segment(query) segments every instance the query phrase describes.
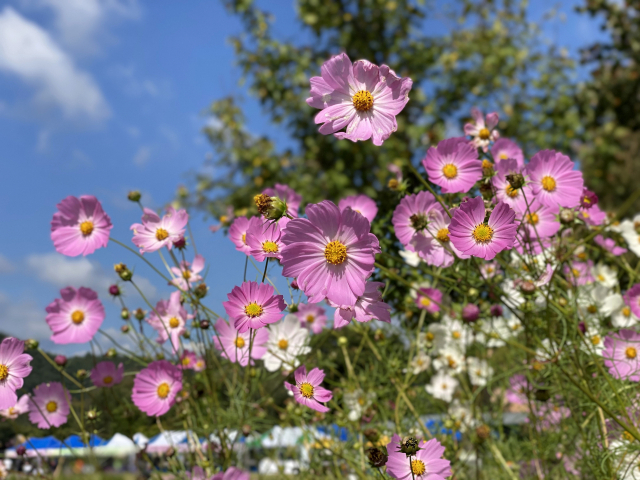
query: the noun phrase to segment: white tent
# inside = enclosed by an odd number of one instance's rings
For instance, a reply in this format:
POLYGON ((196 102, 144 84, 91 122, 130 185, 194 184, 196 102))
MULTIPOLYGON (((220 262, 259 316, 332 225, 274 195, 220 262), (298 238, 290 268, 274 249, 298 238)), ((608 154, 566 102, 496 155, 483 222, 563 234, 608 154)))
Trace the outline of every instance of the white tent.
POLYGON ((107 442, 106 445, 95 447, 94 450, 96 456, 109 457, 125 457, 136 454, 139 449, 135 442, 124 435, 117 433, 107 442))
POLYGON ((303 430, 299 427, 285 427, 275 426, 268 434, 263 436, 262 441, 262 448, 277 448, 292 447, 298 445, 299 442, 303 434, 303 430))
POLYGON ((137 433, 133 435, 133 440, 136 445, 140 448, 143 448, 149 443, 149 439, 143 434, 141 433, 137 433))

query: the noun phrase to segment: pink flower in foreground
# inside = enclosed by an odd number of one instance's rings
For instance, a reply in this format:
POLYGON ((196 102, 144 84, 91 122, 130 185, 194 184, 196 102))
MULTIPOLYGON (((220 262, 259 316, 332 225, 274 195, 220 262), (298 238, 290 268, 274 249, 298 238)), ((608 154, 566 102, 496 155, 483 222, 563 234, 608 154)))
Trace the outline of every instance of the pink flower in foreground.
POLYGON ((110 218, 103 210, 99 201, 93 196, 84 195, 79 198, 68 196, 57 205, 58 211, 54 214, 51 224, 51 238, 57 252, 68 256, 89 255, 99 248, 107 246, 112 225, 110 218))
POLYGON ((518 210, 518 221, 523 222, 524 230, 527 234, 529 239, 536 240, 540 238, 547 238, 555 235, 561 227, 560 222, 556 219, 559 212, 559 207, 545 205, 534 199, 526 198, 529 202, 528 209, 526 204, 522 204, 522 210, 518 210))
POLYGON ((22 380, 31 373, 32 369, 30 363, 33 358, 29 355, 24 353, 24 342, 12 337, 8 337, 3 339, 0 345, 0 409, 7 409, 14 406, 17 401, 17 397, 16 390, 22 388, 24 381, 22 380))
POLYGON ((296 384, 294 385, 284 381, 285 388, 293 393, 295 400, 299 403, 319 412, 326 413, 331 409, 321 404, 331 400, 333 396, 332 392, 320 386, 325 376, 324 371, 318 368, 314 368, 307 375, 306 367, 303 365, 295 370, 294 375, 296 384))
POLYGON ((405 453, 400 452, 401 437, 395 433, 387 447, 388 458, 387 465, 387 472, 391 478, 406 480, 442 480, 451 475, 450 461, 442 458, 446 448, 436 439, 432 439, 427 442, 421 441, 419 445, 420 449, 416 453, 409 458, 405 453))
POLYGON ((430 147, 422 163, 431 182, 441 187, 443 193, 453 193, 466 192, 472 188, 476 182, 482 178, 482 162, 478 158, 478 152, 471 144, 460 142, 459 138, 452 138, 440 141, 436 147, 430 147))
POLYGON ((348 207, 364 216, 371 224, 377 213, 378 209, 375 201, 366 195, 362 194, 349 196, 340 200, 338 205, 341 212, 345 210, 348 207))
POLYGON ((529 385, 525 375, 516 374, 509 379, 510 385, 505 394, 505 399, 507 403, 522 405, 528 405, 528 396, 529 385))
POLYGON ((90 341, 99 329, 106 315, 104 308, 98 297, 97 293, 91 289, 82 287, 77 290, 72 287, 68 287, 60 291, 62 298, 56 299, 46 307, 46 321, 53 333, 51 340, 57 344, 82 343, 90 341))
POLYGON ((254 257, 257 261, 261 262, 268 258, 272 258, 281 259, 284 246, 282 242, 282 232, 290 219, 283 218, 276 222, 269 220, 261 220, 251 223, 246 233, 246 241, 249 248, 249 254, 254 257))
POLYGON ((0 409, 0 416, 5 418, 15 420, 18 416, 29 412, 29 395, 23 394, 17 401, 14 405, 8 408, 4 409, 0 409))
POLYGON ((316 304, 298 304, 298 310, 295 314, 299 320, 302 327, 309 329, 317 334, 320 333, 325 326, 327 321, 327 317, 324 309, 316 304))
POLYGON ((213 336, 214 347, 220 351, 222 356, 235 363, 236 362, 245 367, 249 362, 249 351, 251 345, 251 364, 253 365, 253 360, 261 359, 267 351, 266 344, 269 338, 269 333, 268 329, 260 329, 255 332, 252 346, 251 339, 252 330, 241 333, 232 326, 222 319, 218 319, 215 325, 217 336, 213 336))
POLYGON ((482 148, 482 150, 486 152, 491 142, 495 142, 499 138, 499 133, 493 128, 498 125, 499 119, 498 113, 493 112, 486 115, 486 123, 482 112, 476 108, 472 108, 471 113, 475 123, 468 123, 464 125, 464 131, 466 135, 474 137, 471 142, 475 148, 482 148))
POLYGON ((214 475, 210 480, 250 480, 250 473, 235 467, 230 467, 224 472, 220 472, 214 475))
POLYGON ((181 303, 181 292, 175 291, 170 296, 170 300, 160 300, 156 305, 155 311, 152 311, 146 321, 154 328, 158 334, 156 341, 161 344, 165 342, 169 339, 175 353, 180 347, 180 337, 186 330, 186 322, 190 317, 181 303))
POLYGON ((609 238, 605 238, 601 235, 597 235, 594 239, 594 243, 595 243, 615 256, 619 256, 628 252, 629 251, 625 248, 617 246, 615 240, 609 238))
POLYGON ((463 253, 488 260, 492 260, 498 253, 513 246, 518 226, 514 223, 515 213, 505 202, 499 202, 494 208, 487 223, 484 223, 485 213, 484 200, 480 197, 476 197, 461 204, 459 208, 455 210, 449 229, 452 244, 463 253))
POLYGON ((537 200, 546 205, 553 207, 560 206, 570 208, 576 207, 579 203, 583 190, 583 180, 582 173, 574 169, 574 164, 569 157, 553 150, 543 150, 536 154, 525 168, 524 172, 530 183, 531 188, 537 200))
POLYGON ((182 388, 182 373, 180 369, 166 360, 159 360, 151 363, 137 374, 134 379, 134 383, 131 397, 134 404, 143 412, 150 416, 161 416, 168 412, 175 402, 176 396, 182 388))
POLYGON ((525 196, 527 202, 531 203, 535 197, 530 187, 526 185, 519 189, 513 189, 506 178, 507 175, 521 173, 522 167, 518 166, 517 162, 512 159, 507 159, 502 161, 496 165, 496 173, 491 180, 493 185, 496 190, 496 197, 499 201, 503 201, 516 211, 525 211, 526 207, 525 196))
POLYGON ((282 295, 274 295, 274 287, 268 284, 253 282, 245 282, 239 287, 234 287, 231 293, 228 294, 228 301, 223 303, 226 312, 230 319, 234 320, 234 326, 241 334, 250 329, 258 329, 280 320, 286 307, 286 304, 282 295))
POLYGON ((378 240, 370 231, 370 224, 365 217, 350 209, 340 212, 337 206, 328 200, 317 204, 309 205, 306 210, 308 219, 296 218, 289 222, 282 239, 286 247, 282 253, 283 277, 296 277, 299 287, 308 297, 310 303, 317 303, 326 298, 339 305, 353 305, 359 296, 364 293, 366 280, 373 271, 376 253, 380 252, 378 240))
POLYGON ((162 218, 155 212, 149 208, 145 208, 142 218, 142 224, 134 224, 129 228, 134 231, 133 243, 140 248, 141 253, 156 251, 166 246, 169 250, 173 247, 173 243, 183 238, 189 217, 187 212, 183 209, 176 211, 171 205, 167 212, 162 218))
POLYGON ((262 193, 271 197, 277 197, 286 202, 287 206, 287 213, 293 217, 298 217, 298 213, 299 207, 302 201, 302 196, 296 193, 292 188, 287 185, 279 184, 275 184, 274 188, 267 188, 262 193))
POLYGON ((419 309, 427 310, 430 313, 435 313, 440 311, 440 306, 442 302, 442 292, 437 289, 433 288, 420 288, 417 292, 416 300, 416 304, 419 309))
POLYGON ((412 79, 399 77, 386 64, 379 67, 366 60, 359 60, 352 64, 348 56, 344 53, 332 57, 321 66, 321 77, 311 77, 311 95, 306 101, 311 107, 322 109, 315 117, 315 124, 323 123, 319 130, 323 135, 333 134, 340 139, 348 139, 355 142, 372 138, 374 145, 381 145, 397 128, 396 116, 401 112, 409 99, 408 95, 412 85, 412 79), (338 131, 346 127, 345 133, 338 131))
POLYGON ((505 138, 498 138, 495 142, 491 149, 492 156, 497 166, 501 164, 504 160, 511 159, 515 160, 518 168, 521 169, 524 167, 524 156, 522 151, 515 141, 505 138))
POLYGON ((29 400, 29 420, 39 428, 44 429, 48 429, 52 427, 58 427, 66 423, 70 410, 69 405, 70 395, 60 382, 42 383, 34 389, 32 397, 29 400))
POLYGON ((624 301, 627 306, 631 309, 631 311, 636 317, 640 317, 640 283, 636 283, 624 294, 624 301))
POLYGON ((388 323, 391 322, 390 312, 391 308, 389 305, 382 301, 382 294, 380 290, 384 285, 384 283, 378 282, 367 282, 364 295, 360 296, 354 306, 339 306, 330 302, 331 306, 336 308, 334 315, 334 329, 341 328, 349 324, 352 319, 361 322, 368 322, 375 319, 388 323))
POLYGON ((605 366, 609 369, 609 373, 615 378, 625 380, 640 381, 640 358, 639 354, 640 344, 640 334, 630 329, 621 329, 619 332, 605 337, 604 342, 604 349, 602 352, 605 366))
POLYGON ((252 217, 248 219, 245 217, 237 217, 229 229, 229 237, 235 245, 237 250, 249 255, 250 255, 250 248, 247 242, 247 232, 253 225, 257 223, 261 224, 263 221, 261 217, 252 217))
POLYGON ((103 387, 110 388, 122 382, 124 374, 124 367, 121 362, 117 367, 113 362, 107 361, 97 363, 94 368, 91 370, 90 377, 93 383, 97 387, 103 387))
POLYGON ((171 270, 175 277, 170 283, 176 286, 183 291, 187 291, 194 286, 194 284, 204 279, 199 274, 204 268, 205 261, 203 255, 196 255, 192 264, 186 261, 182 261, 180 264, 180 268, 175 267, 171 267, 171 270))

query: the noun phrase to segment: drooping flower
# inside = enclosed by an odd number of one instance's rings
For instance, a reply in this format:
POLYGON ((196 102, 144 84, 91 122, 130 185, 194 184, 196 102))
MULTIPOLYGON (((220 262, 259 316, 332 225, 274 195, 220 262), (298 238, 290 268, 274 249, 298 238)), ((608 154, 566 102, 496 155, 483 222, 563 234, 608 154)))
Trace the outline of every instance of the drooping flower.
POLYGON ((100 248, 107 246, 112 225, 110 218, 103 210, 101 205, 95 196, 84 195, 79 198, 68 196, 57 205, 58 211, 53 216, 51 223, 51 238, 57 252, 69 256, 88 255, 100 248))
POLYGON ((276 371, 283 367, 287 369, 291 369, 296 368, 299 364, 298 356, 305 355, 309 353, 312 349, 308 346, 309 336, 309 331, 301 326, 297 316, 293 314, 287 314, 282 322, 273 324, 268 327, 269 333, 269 339, 267 343, 267 351, 263 358, 265 368, 269 371, 276 371))
POLYGON ((245 367, 250 362, 249 353, 251 354, 251 364, 253 365, 253 360, 261 359, 267 351, 266 343, 269 337, 269 333, 267 329, 257 329, 251 341, 252 330, 241 333, 230 324, 220 318, 215 324, 215 328, 217 335, 213 337, 214 347, 220 351, 222 356, 235 363, 236 362, 245 367))
POLYGON ((204 268, 205 261, 203 255, 196 255, 192 264, 186 261, 182 261, 180 264, 180 268, 175 267, 171 267, 171 270, 175 277, 170 283, 176 286, 183 291, 187 291, 194 286, 194 284, 204 279, 199 274, 204 268))
POLYGON ((326 298, 339 305, 354 305, 358 297, 364 293, 366 280, 374 269, 375 254, 380 252, 378 240, 370 231, 370 224, 365 217, 350 209, 340 212, 337 206, 328 200, 307 207, 306 212, 308 219, 297 218, 289 221, 282 240, 286 247, 282 253, 283 277, 296 277, 300 289, 307 295, 310 303, 317 303, 326 298))
POLYGON ((29 399, 29 420, 39 428, 44 429, 48 429, 52 427, 58 427, 66 423, 70 410, 69 405, 70 395, 66 388, 59 382, 52 382, 38 385, 34 390, 32 395, 29 399))
POLYGON ((478 158, 477 150, 471 145, 456 138, 451 138, 439 142, 437 146, 429 148, 422 163, 431 182, 441 187, 443 193, 456 193, 469 191, 482 176, 482 162, 478 158))
POLYGON ((212 476, 210 480, 250 480, 250 476, 249 472, 243 470, 232 466, 227 469, 226 471, 218 473, 212 476))
POLYGON ((522 151, 515 141, 505 138, 498 138, 495 142, 491 149, 492 156, 497 166, 499 166, 504 160, 511 159, 515 160, 518 168, 521 169, 524 167, 524 156, 522 151))
POLYGON ((182 371, 167 360, 159 360, 151 363, 137 374, 134 379, 134 383, 132 393, 132 401, 140 410, 150 416, 161 416, 168 412, 175 402, 177 395, 182 388, 182 371))
POLYGON ((171 250, 173 243, 183 238, 189 217, 187 212, 183 209, 176 211, 173 206, 169 206, 166 213, 162 218, 154 211, 148 208, 144 208, 144 213, 142 217, 142 224, 133 224, 130 228, 134 233, 132 240, 135 245, 139 248, 141 253, 152 252, 160 249, 166 247, 171 250))
POLYGON ((499 202, 494 208, 487 223, 484 223, 485 215, 485 207, 482 197, 475 197, 462 204, 454 213, 449 229, 451 241, 455 247, 463 253, 488 260, 492 260, 498 253, 513 246, 518 226, 514 221, 515 213, 505 202, 499 202))
POLYGON ((82 287, 77 290, 72 287, 67 287, 60 291, 62 298, 56 299, 46 307, 46 321, 53 333, 51 340, 57 344, 82 343, 90 341, 99 329, 106 315, 104 308, 98 297, 97 293, 91 289, 82 287))
POLYGON ((486 122, 483 114, 478 108, 472 108, 471 113, 475 123, 468 123, 464 125, 464 130, 465 134, 472 137, 472 143, 475 148, 480 148, 486 152, 491 142, 495 142, 499 138, 499 133, 494 128, 499 123, 499 117, 496 112, 488 113, 486 117, 486 122))
POLYGON ((349 196, 340 200, 338 205, 341 212, 345 210, 348 207, 364 216, 371 224, 377 213, 378 209, 375 201, 366 195, 362 194, 349 196))
POLYGON ((323 308, 316 304, 298 304, 298 310, 295 314, 299 320, 302 327, 309 329, 316 334, 320 333, 327 323, 327 317, 323 308))
POLYGON ((180 336, 184 334, 186 330, 186 322, 190 317, 186 310, 181 303, 181 292, 175 291, 170 296, 170 300, 160 300, 156 305, 156 309, 148 316, 147 321, 154 329, 158 334, 156 341, 161 344, 169 340, 174 352, 178 351, 180 347, 180 336))
POLYGON ((359 60, 352 64, 348 56, 342 53, 325 62, 321 68, 321 77, 312 77, 310 81, 311 85, 311 95, 306 101, 311 107, 322 109, 315 117, 315 124, 323 123, 319 130, 323 135, 333 134, 340 139, 348 139, 355 142, 372 138, 374 145, 380 146, 397 128, 396 116, 401 112, 409 99, 408 95, 412 85, 412 79, 399 77, 387 65, 377 66, 366 60, 359 60), (346 132, 338 132, 345 127, 346 132))
POLYGON ((353 320, 360 322, 368 322, 375 319, 389 323, 391 322, 390 313, 391 307, 382 301, 382 295, 379 289, 384 287, 384 283, 378 282, 367 282, 364 294, 359 297, 354 306, 339 306, 329 301, 329 304, 336 309, 334 313, 334 328, 341 328, 349 324, 353 320))
POLYGON ((30 362, 34 359, 29 355, 24 353, 24 342, 12 337, 8 337, 3 339, 0 345, 0 410, 8 409, 14 406, 18 400, 16 390, 22 388, 24 381, 23 379, 31 373, 32 369, 30 362))
POLYGON ((298 211, 302 200, 302 196, 296 193, 292 188, 287 185, 281 184, 275 184, 274 188, 267 188, 262 193, 271 197, 277 197, 286 202, 287 206, 287 213, 293 217, 298 217, 298 211))
POLYGON ((113 362, 107 361, 97 363, 94 368, 91 370, 90 377, 94 385, 98 387, 103 387, 110 388, 122 382, 124 374, 124 367, 121 362, 117 367, 113 362))
POLYGON ((223 303, 226 312, 234 322, 234 326, 241 334, 250 329, 259 329, 271 323, 275 323, 283 317, 282 313, 286 306, 284 299, 281 295, 274 295, 274 287, 265 283, 249 282, 245 282, 239 287, 234 287, 231 293, 228 294, 228 301, 223 303))
POLYGON ((254 257, 257 261, 261 262, 268 258, 272 258, 281 259, 284 246, 282 242, 282 233, 289 220, 288 218, 284 217, 277 222, 266 220, 257 221, 251 223, 246 233, 246 241, 249 248, 249 254, 254 257))
POLYGON ((640 358, 639 354, 640 344, 640 334, 630 329, 622 329, 616 333, 606 336, 604 340, 604 349, 602 353, 605 366, 609 369, 609 373, 615 378, 619 379, 635 381, 640 381, 640 358))
POLYGON ((395 209, 392 220, 396 236, 408 251, 415 251, 423 258, 429 256, 434 246, 434 238, 447 242, 449 237, 449 230, 445 227, 433 232, 429 221, 434 217, 433 212, 437 211, 443 213, 442 208, 431 193, 422 191, 417 194, 408 195, 403 198, 395 209))
POLYGON ((426 385, 425 388, 426 392, 433 396, 434 398, 442 400, 446 402, 451 402, 454 393, 459 384, 458 380, 451 376, 446 371, 442 370, 432 376, 430 384, 426 385))
POLYGON ((408 458, 406 454, 400 451, 401 437, 395 433, 391 441, 387 446, 387 450, 389 457, 386 464, 387 472, 392 478, 404 480, 443 480, 451 475, 450 461, 443 458, 445 447, 435 438, 428 441, 422 440, 419 444, 419 449, 415 454, 408 458))
POLYGON ((594 243, 595 243, 615 256, 619 256, 623 254, 629 251, 625 248, 617 246, 615 240, 609 238, 605 238, 601 235, 597 235, 594 239, 594 243))
POLYGON ((543 150, 535 154, 523 172, 528 177, 532 191, 538 201, 552 207, 560 206, 568 208, 576 207, 579 203, 583 190, 584 181, 581 172, 574 169, 574 164, 569 157, 553 150, 543 150))
POLYGON ((419 288, 416 294, 416 304, 419 309, 427 310, 430 313, 435 313, 440 311, 440 306, 442 302, 442 293, 440 290, 433 288, 419 288))
POLYGON ((524 204, 521 210, 517 209, 518 215, 518 221, 522 222, 525 231, 528 237, 532 241, 553 236, 557 233, 561 226, 557 218, 560 209, 556 206, 544 205, 536 199, 531 200, 528 197, 529 205, 524 204))
POLYGON ((252 217, 248 219, 245 217, 237 217, 229 229, 229 237, 235 245, 237 250, 249 255, 250 255, 250 248, 247 242, 247 231, 256 223, 262 223, 264 220, 260 217, 252 217))
POLYGON ((522 170, 523 166, 519 165, 515 159, 507 159, 498 163, 496 169, 496 173, 491 180, 496 192, 496 197, 499 201, 503 201, 516 211, 522 212, 526 210, 526 204, 525 200, 530 203, 533 201, 534 197, 533 193, 529 185, 525 185, 515 190, 507 179, 507 175, 519 174, 522 170))
POLYGON ((0 416, 5 418, 15 420, 18 416, 29 412, 29 395, 23 394, 17 401, 13 406, 4 409, 0 409, 0 416))
POLYGON ((303 365, 296 369, 294 373, 295 381, 295 386, 285 381, 284 384, 285 388, 293 393, 295 400, 299 403, 319 412, 326 413, 331 409, 322 404, 331 400, 333 396, 332 392, 322 387, 321 384, 325 376, 324 371, 318 368, 314 368, 307 375, 306 367, 303 365))

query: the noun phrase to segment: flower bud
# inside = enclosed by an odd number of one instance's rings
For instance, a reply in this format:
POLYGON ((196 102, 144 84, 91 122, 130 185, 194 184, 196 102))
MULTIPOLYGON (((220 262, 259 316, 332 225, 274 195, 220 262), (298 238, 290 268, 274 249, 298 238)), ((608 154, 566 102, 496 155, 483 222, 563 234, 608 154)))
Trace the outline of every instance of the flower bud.
POLYGON ((288 208, 286 202, 278 197, 270 197, 264 194, 259 194, 254 197, 254 201, 260 214, 266 218, 272 220, 277 220, 287 215, 287 210, 288 208))
POLYGON ((186 241, 184 237, 182 237, 176 241, 173 242, 173 246, 179 250, 182 250, 186 248, 186 241))
POLYGON ((348 341, 347 337, 343 336, 340 336, 337 341, 339 347, 340 346, 346 346, 348 345, 348 341))
POLYGON ((39 343, 37 340, 33 339, 29 339, 25 341, 25 345, 27 349, 37 349, 39 345, 39 343))
POLYGON ((374 448, 367 449, 367 455, 370 465, 375 468, 379 468, 383 466, 387 463, 388 457, 381 448, 374 448))
POLYGON ((145 311, 140 308, 139 308, 134 311, 134 315, 136 319, 140 321, 144 320, 145 316, 145 311))
POLYGON ((404 453, 408 456, 414 455, 421 449, 419 446, 419 441, 415 437, 409 436, 402 439, 400 446, 398 451, 404 453))
POLYGON ((123 281, 129 281, 132 279, 133 273, 129 270, 125 264, 122 263, 114 265, 114 269, 118 274, 123 281))
POLYGON ((520 173, 510 173, 512 174, 507 174, 505 177, 506 179, 509 183, 511 187, 515 190, 522 188, 524 186, 525 182, 524 176, 520 173))
POLYGON ((131 201, 134 202, 139 202, 141 198, 141 194, 139 191, 135 190, 128 192, 127 198, 131 201))
POLYGON ((586 332, 586 326, 585 322, 579 322, 578 326, 578 330, 582 333, 583 336, 586 332))
POLYGON ((114 358, 117 354, 116 350, 113 348, 109 348, 111 349, 108 349, 105 355, 106 356, 109 358, 114 358))
POLYGON ((479 189, 484 200, 489 200, 493 198, 494 194, 492 185, 489 183, 484 183, 484 182, 480 184, 479 189))
POLYGON ((484 441, 490 437, 491 431, 489 426, 485 424, 483 424, 476 428, 476 434, 480 442, 484 441))
POLYGON ((205 319, 206 320, 201 320, 199 324, 200 328, 204 330, 208 329, 210 327, 210 323, 209 321, 205 319))
POLYGON ((374 340, 377 342, 383 341, 385 338, 384 331, 380 329, 379 329, 374 332, 374 340))
POLYGON ((380 434, 378 430, 374 428, 369 428, 365 430, 364 430, 363 434, 369 441, 374 443, 377 442, 380 437, 380 434))
POLYGON ((121 309, 121 317, 123 320, 127 320, 130 318, 130 314, 129 310, 125 307, 121 309))
POLYGON ((249 374, 251 378, 255 378, 257 375, 257 369, 252 367, 252 368, 249 369, 249 374))
POLYGON ((95 420, 98 416, 98 414, 96 410, 95 409, 91 409, 87 411, 86 416, 88 420, 95 420))
POLYGON ((88 374, 87 370, 83 369, 79 369, 76 373, 76 377, 81 380, 85 379, 88 375, 88 374))
POLYGON ((26 453, 26 448, 24 445, 20 445, 16 447, 16 454, 19 456, 24 456, 26 453))
POLYGON ((474 304, 468 304, 463 307, 461 314, 462 320, 468 323, 472 323, 476 322, 479 318, 480 314, 480 310, 478 306, 474 304))
POLYGON ((565 307, 568 305, 568 301, 563 297, 559 297, 557 301, 560 306, 565 307))
POLYGON ((573 210, 564 208, 560 210, 559 218, 560 220, 563 224, 568 224, 573 223, 575 219, 575 215, 573 210))
POLYGON ((114 284, 109 287, 109 294, 115 297, 119 296, 121 293, 119 286, 115 284, 114 284))
POLYGON ((208 288, 206 284, 202 283, 201 282, 194 290, 194 294, 197 298, 201 299, 205 297, 206 296, 208 292, 208 288))
POLYGON ((537 401, 545 402, 549 400, 551 396, 550 391, 547 389, 537 389, 534 394, 537 401))
POLYGON ((498 304, 495 304, 490 307, 490 310, 491 316, 496 317, 501 317, 503 314, 503 310, 502 306, 498 304))
POLYGON ((289 310, 290 313, 294 313, 298 312, 298 305, 294 303, 293 303, 288 306, 289 310))
POLYGON ((67 361, 67 357, 63 355, 56 355, 54 358, 54 362, 59 366, 63 367, 66 365, 67 361))
POLYGON ((182 335, 184 338, 189 339, 190 337, 191 336, 189 331, 187 330, 185 330, 182 335))
POLYGON ((536 290, 536 286, 533 282, 529 280, 526 280, 521 283, 520 288, 521 292, 526 295, 530 295, 534 294, 536 290))
POLYGON ((130 326, 128 325, 123 325, 121 328, 122 333, 128 333, 130 330, 130 326))
POLYGON ((391 190, 397 190, 399 186, 399 183, 397 179, 395 178, 391 178, 388 182, 387 187, 391 190))
POLYGON ((165 358, 165 357, 164 353, 160 352, 158 354, 157 352, 156 359, 159 360, 164 360, 165 358))
POLYGON ((294 290, 299 290, 299 286, 297 280, 294 279, 291 283, 291 288, 294 290))

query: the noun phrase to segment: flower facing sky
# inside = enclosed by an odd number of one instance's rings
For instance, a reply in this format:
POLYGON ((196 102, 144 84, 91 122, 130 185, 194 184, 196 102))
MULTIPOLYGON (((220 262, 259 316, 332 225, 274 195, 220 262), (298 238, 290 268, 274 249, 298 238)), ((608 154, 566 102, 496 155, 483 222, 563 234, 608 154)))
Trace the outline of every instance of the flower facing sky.
POLYGON ((498 163, 496 167, 496 173, 491 179, 493 185, 495 189, 497 199, 504 202, 516 211, 522 212, 526 210, 525 196, 527 202, 531 203, 534 197, 530 187, 527 185, 515 190, 507 180, 506 176, 512 174, 517 174, 521 172, 522 168, 514 159, 507 159, 498 163))
POLYGON ((122 382, 124 374, 124 367, 121 362, 117 367, 113 362, 107 361, 97 363, 94 368, 91 370, 90 377, 94 385, 98 387, 109 388, 122 382))
POLYGON ((516 165, 520 169, 524 167, 524 156, 522 151, 515 141, 505 138, 498 138, 495 142, 491 149, 491 153, 496 164, 498 166, 504 161, 508 159, 512 159, 516 161, 516 165))
POLYGON ((419 309, 425 310, 430 313, 434 313, 440 311, 440 306, 442 302, 442 292, 437 289, 433 288, 425 288, 427 287, 418 289, 416 296, 416 304, 419 309))
POLYGON ((412 79, 399 77, 386 64, 379 67, 366 60, 358 60, 352 64, 346 52, 332 57, 321 66, 321 77, 311 77, 311 95, 307 100, 309 106, 323 110, 315 116, 315 124, 323 124, 318 131, 325 135, 333 134, 340 139, 348 139, 355 142, 372 138, 374 145, 380 146, 397 128, 396 116, 401 112, 408 101, 412 83, 412 79), (346 127, 346 132, 339 131, 346 127))
POLYGON ((154 211, 145 207, 141 224, 133 224, 130 228, 135 233, 132 240, 135 245, 139 247, 141 253, 152 252, 160 249, 166 247, 170 250, 175 242, 183 238, 189 217, 187 212, 183 209, 176 211, 174 207, 170 206, 167 212, 162 218, 154 211))
POLYGON ((287 206, 287 213, 293 217, 297 217, 299 208, 302 201, 302 196, 295 192, 292 188, 287 185, 279 184, 275 184, 274 188, 267 188, 262 193, 271 197, 277 197, 286 202, 287 206))
POLYGON ((107 246, 112 225, 110 218, 103 210, 99 201, 93 196, 84 195, 79 198, 68 196, 57 205, 58 211, 54 214, 51 224, 51 238, 57 251, 62 254, 69 256, 88 255, 100 248, 107 246))
POLYGON ((497 125, 499 121, 499 117, 497 113, 493 112, 487 114, 486 119, 481 111, 476 108, 472 108, 471 112, 474 122, 465 124, 464 129, 465 134, 472 137, 472 145, 476 148, 481 148, 484 152, 488 151, 489 146, 491 142, 495 142, 499 138, 499 133, 494 129, 497 125))
POLYGON ((220 318, 215 325, 215 330, 217 335, 213 337, 214 347, 221 352, 222 356, 232 362, 236 362, 245 367, 250 361, 249 355, 251 355, 251 364, 253 365, 253 360, 262 359, 267 350, 266 344, 269 338, 269 333, 267 329, 258 329, 253 335, 253 342, 251 339, 252 329, 241 333, 230 324, 220 318))
POLYGON ((30 398, 28 394, 23 394, 17 401, 14 405, 8 408, 4 409, 0 409, 0 415, 4 418, 15 420, 18 416, 29 412, 29 408, 30 398))
POLYGON ((150 416, 161 416, 168 412, 175 402, 176 396, 182 388, 182 371, 167 360, 160 360, 150 363, 146 368, 142 370, 135 376, 132 394, 132 401, 140 410, 150 416))
POLYGON ((246 232, 246 242, 249 248, 249 254, 254 257, 257 261, 261 262, 268 258, 272 258, 281 259, 284 245, 281 239, 283 230, 288 222, 288 218, 283 218, 276 222, 267 220, 251 222, 246 232))
POLYGON ((51 340, 56 344, 84 343, 90 341, 99 329, 106 315, 104 308, 98 297, 97 293, 91 289, 82 287, 77 290, 72 287, 68 287, 61 290, 61 298, 55 300, 46 307, 46 321, 53 333, 51 340))
POLYGON ((252 217, 248 219, 245 217, 237 217, 229 229, 228 235, 236 247, 236 250, 240 251, 250 256, 250 248, 247 242, 247 233, 250 228, 255 228, 253 224, 262 224, 264 220, 260 217, 252 217))
POLYGON ((355 195, 346 197, 340 200, 338 205, 341 212, 345 210, 348 207, 364 216, 371 224, 377 213, 378 209, 375 201, 366 195, 362 194, 355 195))
POLYGON ((154 328, 158 334, 156 341, 161 344, 169 340, 175 353, 180 347, 180 336, 184 334, 186 330, 186 322, 190 317, 181 303, 181 291, 174 291, 170 296, 170 300, 160 300, 156 305, 155 311, 152 311, 146 321, 154 328))
POLYGON ((451 402, 455 391, 459 384, 458 380, 453 377, 443 370, 441 370, 432 376, 430 384, 426 385, 425 389, 427 393, 431 394, 434 398, 442 400, 446 402, 451 402))
POLYGON ((42 383, 34 389, 33 394, 29 400, 29 420, 39 428, 44 429, 48 429, 52 427, 58 427, 66 423, 70 410, 68 402, 71 397, 69 393, 60 382, 42 383))
POLYGON ((245 282, 239 287, 234 287, 231 293, 228 294, 228 301, 223 303, 226 312, 234 322, 234 326, 241 334, 250 329, 258 329, 272 323, 276 322, 282 318, 282 313, 286 307, 285 299, 280 295, 274 295, 274 287, 265 283, 249 282, 245 282))
POLYGON ((182 261, 180 264, 180 268, 176 267, 171 267, 171 271, 175 277, 170 283, 184 291, 186 291, 193 287, 195 283, 199 282, 203 279, 199 274, 204 268, 205 261, 203 255, 196 255, 193 262, 182 261))
POLYGON ((461 142, 459 138, 451 138, 439 142, 437 147, 430 147, 422 163, 431 182, 441 187, 443 193, 453 193, 468 192, 482 176, 482 163, 479 159, 477 150, 471 145, 466 142, 461 142))
POLYGON ((389 457, 386 465, 388 474, 393 478, 403 480, 442 480, 451 475, 450 461, 443 458, 445 447, 435 438, 428 441, 421 441, 419 444, 419 450, 409 458, 405 453, 399 451, 402 440, 399 435, 395 434, 387 446, 387 450, 389 457))
POLYGON ((269 333, 269 339, 266 345, 267 351, 263 358, 265 368, 269 371, 276 371, 282 368, 290 370, 297 367, 299 363, 297 356, 309 354, 312 349, 308 346, 309 336, 309 331, 301 326, 298 318, 293 314, 287 314, 282 322, 273 324, 268 327, 269 333))
POLYGON ((604 363, 613 377, 618 379, 636 381, 640 381, 640 334, 630 329, 621 329, 620 331, 604 338, 604 348, 602 355, 604 359, 604 363))
POLYGON ((531 188, 535 197, 540 203, 553 207, 559 206, 571 208, 579 205, 584 183, 582 173, 578 170, 574 170, 574 164, 569 157, 553 150, 542 150, 536 154, 525 168, 524 172, 530 183, 531 188))
POLYGON ((354 306, 338 306, 329 301, 329 304, 336 309, 334 313, 334 328, 341 328, 349 324, 353 320, 360 322, 368 322, 375 319, 389 323, 391 322, 390 312, 391 307, 382 301, 382 295, 380 289, 384 287, 384 283, 378 282, 367 282, 364 294, 359 297, 354 306))
POLYGON ((309 329, 316 334, 320 333, 326 324, 327 318, 324 308, 323 308, 316 304, 298 304, 298 310, 295 314, 298 318, 302 327, 309 329))
POLYGON ((285 388, 293 393, 295 400, 299 403, 319 412, 326 413, 331 409, 322 404, 331 400, 333 396, 332 392, 320 386, 325 376, 324 371, 318 368, 314 368, 307 375, 306 367, 303 365, 294 371, 295 385, 284 381, 285 388))
POLYGON ((18 399, 15 391, 23 387, 25 377, 29 376, 32 370, 30 363, 33 359, 30 355, 24 353, 24 342, 12 337, 8 337, 3 339, 0 345, 0 410, 8 409, 15 406, 18 399))

